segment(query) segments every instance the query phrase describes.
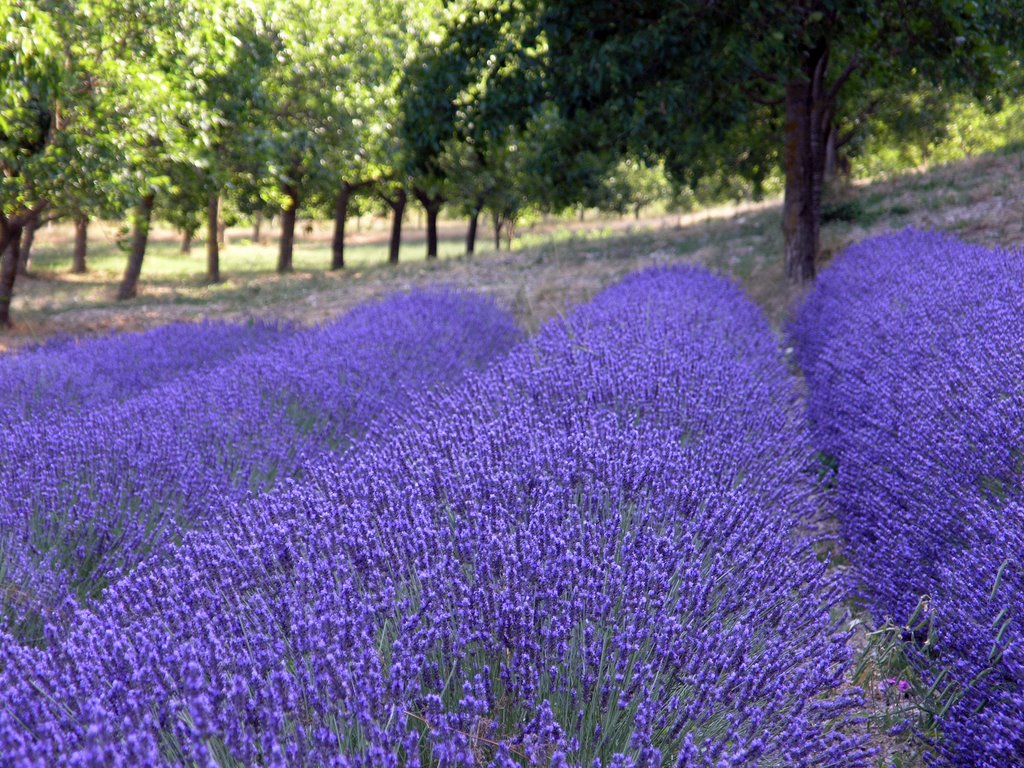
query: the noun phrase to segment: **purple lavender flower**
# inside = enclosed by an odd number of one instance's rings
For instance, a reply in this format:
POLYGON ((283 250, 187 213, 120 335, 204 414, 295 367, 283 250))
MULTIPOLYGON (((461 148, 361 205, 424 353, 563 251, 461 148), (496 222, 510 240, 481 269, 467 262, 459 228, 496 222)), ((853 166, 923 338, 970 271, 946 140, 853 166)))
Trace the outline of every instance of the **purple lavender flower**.
POLYGON ((908 624, 923 596, 929 599, 927 621, 907 634, 907 650, 928 684, 944 673, 959 695, 940 719, 944 740, 936 746, 936 758, 955 765, 999 766, 1024 764, 1024 622, 1019 607, 1024 604, 1024 491, 1024 290, 1024 253, 969 245, 942 234, 909 230, 854 245, 823 273, 791 328, 799 361, 808 379, 810 412, 819 445, 838 462, 835 503, 851 557, 860 575, 862 596, 877 620, 908 624))
POLYGON ((208 321, 194 324, 176 323, 140 333, 119 334, 97 339, 56 338, 34 348, 0 356, 0 388, 5 394, 5 406, 0 417, 0 428, 12 429, 19 421, 87 409, 133 396, 187 373, 209 370, 228 363, 238 355, 259 350, 287 338, 294 331, 290 326, 259 322, 236 324, 208 321))
POLYGON ((732 283, 698 270, 673 268, 635 275, 514 350, 506 359, 443 393, 410 397, 406 409, 340 453, 307 462, 301 477, 257 498, 233 498, 164 558, 148 560, 108 588, 103 603, 76 613, 69 630, 44 650, 0 645, 0 750, 14 765, 47 763, 398 766, 868 765, 871 753, 848 726, 861 696, 843 688, 850 653, 832 615, 843 595, 798 533, 818 507, 806 479, 810 446, 793 386, 765 319, 732 283))
MULTIPOLYGON (((189 530, 218 515, 226 502, 270 489, 280 479, 299 474, 307 460, 343 446, 403 405, 412 392, 454 382, 468 368, 483 365, 508 349, 519 336, 511 316, 484 298, 450 291, 434 290, 393 297, 361 307, 323 328, 286 334, 238 355, 221 367, 196 365, 174 378, 165 370, 163 382, 124 400, 113 392, 104 402, 90 383, 75 384, 73 378, 61 385, 65 391, 78 391, 93 406, 74 413, 61 411, 0 429, 0 452, 6 458, 0 469, 0 617, 23 637, 40 640, 49 620, 61 625, 73 600, 87 602, 143 560, 174 545, 189 530)), ((144 373, 165 369, 139 351, 128 355, 109 388, 125 396, 142 374, 128 371, 134 364, 144 373)), ((147 334, 119 343, 111 340, 71 349, 79 357, 98 344, 100 359, 109 359, 108 348, 150 350, 155 341, 147 334)), ((156 334, 159 338, 192 336, 199 343, 211 336, 214 326, 156 334)), ((188 358, 183 344, 166 359, 188 358)), ((87 383, 97 366, 82 367, 87 383)))

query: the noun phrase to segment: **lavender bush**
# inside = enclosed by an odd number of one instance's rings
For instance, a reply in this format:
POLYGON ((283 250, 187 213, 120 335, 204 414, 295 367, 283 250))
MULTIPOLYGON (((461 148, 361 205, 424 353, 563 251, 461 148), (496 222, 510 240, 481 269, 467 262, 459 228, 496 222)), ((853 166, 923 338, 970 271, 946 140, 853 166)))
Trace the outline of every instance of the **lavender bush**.
POLYGON ((766 321, 733 284, 694 269, 648 271, 627 280, 447 393, 416 398, 405 418, 369 433, 347 452, 312 463, 303 477, 259 498, 233 501, 164 560, 151 560, 114 585, 94 611, 77 613, 72 631, 43 651, 6 643, 0 656, 0 751, 16 765, 588 766, 865 765, 869 753, 847 727, 859 695, 842 685, 849 655, 834 612, 840 595, 798 531, 816 508, 805 474, 811 448, 792 388, 766 321))
POLYGON ((194 324, 178 323, 139 333, 119 334, 93 340, 55 339, 29 350, 0 357, 0 391, 4 392, 5 400, 0 419, 0 428, 11 428, 21 421, 54 413, 87 409, 135 395, 186 373, 211 369, 226 363, 238 355, 258 350, 288 338, 292 329, 286 326, 261 322, 238 324, 218 322, 203 322, 194 324))
POLYGON ((1024 255, 1019 251, 989 250, 939 234, 909 230, 853 246, 824 273, 791 327, 798 358, 808 378, 810 413, 822 446, 838 462, 836 505, 851 557, 861 577, 863 597, 877 621, 907 625, 919 606, 918 618, 905 634, 908 652, 927 683, 941 690, 953 682, 944 712, 938 712, 943 738, 932 750, 934 759, 956 765, 1003 766, 1024 764, 1024 561, 1024 255))
POLYGON ((58 414, 17 425, 0 433, 0 603, 13 632, 37 640, 53 613, 68 610, 68 599, 89 600, 154 549, 164 549, 231 500, 268 489, 279 478, 295 475, 309 458, 340 446, 404 403, 410 392, 453 381, 468 368, 482 365, 508 349, 518 337, 512 317, 482 297, 432 290, 369 304, 322 328, 294 334, 263 349, 236 356, 227 367, 187 372, 135 397, 69 415, 58 414))

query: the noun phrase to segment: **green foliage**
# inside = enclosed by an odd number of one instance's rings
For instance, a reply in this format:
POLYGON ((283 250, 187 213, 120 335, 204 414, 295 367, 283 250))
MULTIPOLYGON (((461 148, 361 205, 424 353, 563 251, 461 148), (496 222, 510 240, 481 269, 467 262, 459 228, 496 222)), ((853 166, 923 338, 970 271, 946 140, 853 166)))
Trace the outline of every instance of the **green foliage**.
POLYGON ((2 156, 5 169, 2 202, 5 215, 16 215, 18 210, 46 203, 50 208, 71 213, 129 207, 144 191, 168 189, 171 185, 168 168, 175 163, 195 163, 212 125, 211 113, 202 100, 206 78, 225 59, 229 41, 222 35, 219 6, 196 0, 137 0, 133 2, 53 0, 20 6, 19 13, 2 13, 7 22, 0 79, 17 97, 0 106, 2 156))
MULTIPOLYGON (((446 198, 458 210, 469 213, 488 208, 498 224, 512 224, 529 202, 551 208, 545 196, 552 190, 549 161, 557 155, 551 151, 550 110, 544 111, 543 81, 531 58, 538 45, 529 12, 522 3, 473 0, 449 5, 445 14, 438 16, 438 44, 423 48, 412 62, 402 83, 403 107, 399 133, 403 144, 404 172, 420 190, 446 198)), ((559 153, 556 166, 566 159, 559 153)))
POLYGON ((259 194, 266 200, 279 206, 290 205, 282 188, 288 186, 304 191, 320 179, 324 168, 323 159, 338 136, 345 137, 343 128, 351 122, 341 103, 322 87, 325 82, 341 82, 348 72, 341 26, 329 23, 328 8, 323 4, 307 0, 303 2, 270 2, 255 11, 253 30, 243 41, 247 57, 259 65, 248 112, 243 116, 244 156, 259 194))
POLYGON ((907 623, 902 626, 889 622, 867 635, 867 641, 853 675, 854 683, 863 687, 870 697, 871 703, 866 721, 867 732, 887 741, 888 765, 907 766, 925 765, 931 744, 941 739, 940 717, 963 696, 963 691, 952 681, 947 671, 934 676, 922 674, 921 659, 933 658, 938 636, 927 596, 923 597, 907 623), (908 644, 914 649, 908 653, 908 644))
POLYGON ((254 196, 276 206, 286 205, 285 187, 297 190, 302 202, 326 208, 343 181, 357 183, 394 173, 398 145, 395 134, 400 109, 399 88, 401 74, 417 40, 428 36, 437 3, 384 3, 311 0, 289 1, 271 0, 256 11, 250 27, 239 30, 246 61, 259 64, 242 79, 252 84, 251 95, 234 110, 229 124, 242 129, 237 164, 245 177, 238 182, 249 202, 242 205, 243 210, 255 210, 254 196))
POLYGON ((47 183, 56 170, 58 152, 53 148, 53 136, 59 128, 56 106, 61 95, 67 91, 70 83, 61 62, 62 54, 60 16, 42 3, 0 0, 0 84, 4 97, 0 105, 0 211, 6 220, 38 204, 39 198, 51 189, 47 183))
MULTIPOLYGON (((808 57, 821 57, 825 115, 849 153, 861 148, 851 142, 894 97, 942 84, 949 93, 972 95, 992 91, 1006 83, 1008 70, 1020 55, 1024 14, 1018 4, 943 0, 839 2, 672 4, 635 2, 627 14, 613 0, 554 0, 534 5, 537 34, 548 43, 539 59, 547 71, 547 92, 568 121, 579 129, 568 146, 593 153, 607 150, 621 155, 664 159, 667 171, 681 184, 695 185, 701 177, 738 175, 748 180, 756 197, 780 165, 783 128, 783 99, 788 84, 805 80, 808 57)), ((911 129, 891 121, 891 129, 903 139, 911 129)))
POLYGON ((871 132, 860 142, 853 166, 853 176, 860 178, 876 178, 931 164, 943 164, 988 152, 999 151, 1024 144, 1024 102, 1021 98, 1003 99, 991 97, 982 102, 964 96, 931 91, 909 93, 894 99, 894 109, 873 123, 871 132))
POLYGON ((662 166, 658 165, 651 166, 641 161, 627 157, 620 161, 605 179, 601 188, 604 199, 595 207, 621 214, 633 211, 638 213, 640 209, 659 201, 668 199, 671 194, 671 186, 662 166))
POLYGON ((53 102, 61 87, 60 40, 56 22, 44 7, 32 2, 17 2, 1 0, 0 7, 0 86, 4 94, 4 105, 0 112, 0 138, 4 151, 3 155, 5 167, 10 168, 32 153, 32 149, 44 143, 53 117, 47 106, 53 102))
MULTIPOLYGON (((836 95, 830 119, 840 155, 855 176, 875 176, 1024 142, 1019 67, 1023 10, 1012 2, 802 0, 796 3, 633 3, 627 12, 614 0, 294 0, 0 0, 0 208, 4 221, 18 222, 45 206, 47 216, 123 217, 149 192, 157 192, 158 216, 187 228, 198 222, 212 192, 243 216, 264 215, 296 200, 304 210, 327 212, 343 186, 389 194, 400 188, 446 202, 450 211, 469 214, 486 209, 502 223, 579 206, 626 213, 662 200, 677 208, 780 193, 785 85, 803 76, 807 53, 828 47, 823 76, 836 95)), ((827 220, 865 219, 846 202, 834 201, 824 211, 827 220)), ((349 210, 375 205, 367 198, 349 210)))
POLYGON ((822 213, 822 219, 824 223, 841 222, 858 222, 865 223, 869 215, 866 210, 861 199, 857 198, 843 199, 828 200, 823 204, 822 213))

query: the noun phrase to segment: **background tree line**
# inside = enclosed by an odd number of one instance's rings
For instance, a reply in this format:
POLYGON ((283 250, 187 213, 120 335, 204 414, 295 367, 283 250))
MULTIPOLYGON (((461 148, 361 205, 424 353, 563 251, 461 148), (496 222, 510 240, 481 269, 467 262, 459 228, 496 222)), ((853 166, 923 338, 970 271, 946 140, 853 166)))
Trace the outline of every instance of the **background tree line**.
POLYGON ((578 206, 630 212, 654 200, 726 190, 755 197, 781 189, 787 275, 797 281, 814 275, 825 179, 871 148, 869 126, 895 147, 919 146, 943 129, 949 108, 975 98, 992 108, 1017 92, 1024 11, 1016 3, 918 0, 674 3, 604 0, 419 0, 410 3, 350 0, 0 0, 0 323, 7 324, 17 274, 25 269, 37 227, 57 218, 75 222, 74 271, 85 271, 90 220, 125 219, 128 251, 118 298, 135 296, 155 216, 182 230, 186 244, 205 227, 208 280, 218 281, 225 206, 256 224, 273 215, 281 221, 277 271, 290 272, 299 211, 335 220, 330 268, 344 268, 346 223, 354 210, 383 207, 393 217, 388 261, 397 262, 405 210, 415 203, 426 213, 428 258, 437 258, 437 221, 442 208, 467 219, 466 252, 473 253, 481 219, 486 215, 497 240, 528 207, 555 212, 578 206))

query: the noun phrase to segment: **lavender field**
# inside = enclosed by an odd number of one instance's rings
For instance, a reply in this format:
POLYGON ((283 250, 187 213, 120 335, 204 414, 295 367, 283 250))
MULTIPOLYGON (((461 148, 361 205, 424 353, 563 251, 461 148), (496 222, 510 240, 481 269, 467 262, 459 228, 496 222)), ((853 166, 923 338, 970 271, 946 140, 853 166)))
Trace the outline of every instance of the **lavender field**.
POLYGON ((495 302, 468 292, 432 288, 376 301, 315 329, 257 323, 182 325, 85 342, 59 340, 0 359, 0 380, 8 399, 0 431, 0 766, 731 766, 1024 765, 1024 575, 1024 256, 910 230, 854 245, 825 270, 785 331, 793 360, 763 314, 733 281, 690 266, 639 271, 526 338, 495 302), (883 728, 868 663, 899 694, 883 728), (882 668, 868 653, 884 641, 903 666, 882 668), (855 627, 868 627, 868 651, 856 639, 855 627))
POLYGON ((837 468, 833 495, 845 545, 857 573, 856 595, 879 626, 889 620, 899 628, 919 689, 943 737, 933 746, 938 759, 954 765, 1024 765, 1024 415, 1024 253, 968 245, 946 235, 909 230, 852 246, 822 278, 790 328, 798 359, 808 379, 808 405, 816 442, 837 468))

